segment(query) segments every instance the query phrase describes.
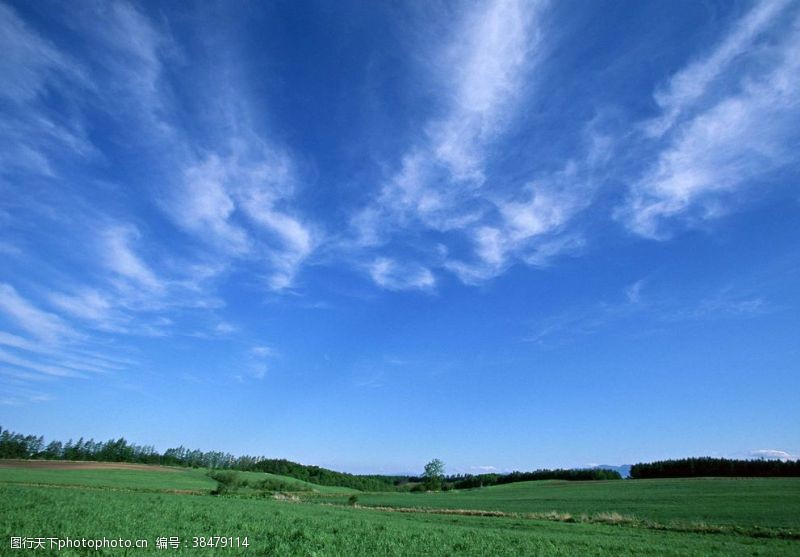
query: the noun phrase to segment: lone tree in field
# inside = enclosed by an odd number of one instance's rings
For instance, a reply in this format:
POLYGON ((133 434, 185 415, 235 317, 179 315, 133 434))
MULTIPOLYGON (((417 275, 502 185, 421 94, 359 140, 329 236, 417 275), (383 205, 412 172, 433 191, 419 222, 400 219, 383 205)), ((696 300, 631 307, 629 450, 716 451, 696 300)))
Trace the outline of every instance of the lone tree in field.
POLYGON ((434 459, 425 465, 423 477, 424 477, 424 484, 427 490, 437 491, 441 489, 444 476, 444 463, 438 459, 434 459))

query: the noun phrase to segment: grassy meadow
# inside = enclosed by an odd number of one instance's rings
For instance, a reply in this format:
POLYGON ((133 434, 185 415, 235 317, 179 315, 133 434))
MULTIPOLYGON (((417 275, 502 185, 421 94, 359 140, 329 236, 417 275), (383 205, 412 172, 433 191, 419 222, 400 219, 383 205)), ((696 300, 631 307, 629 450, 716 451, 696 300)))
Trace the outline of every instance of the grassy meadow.
MULTIPOLYGON (((678 479, 573 482, 567 481, 535 481, 514 483, 470 490, 423 493, 365 493, 359 496, 359 505, 430 509, 475 509, 513 513, 546 513, 552 511, 578 516, 612 512, 662 523, 677 522, 681 523, 704 522, 717 525, 753 526, 797 529, 800 525, 800 479, 790 478, 690 478, 678 479)), ((339 498, 337 502, 344 503, 347 498, 339 498)))
MULTIPOLYGON (((216 484, 204 470, 137 467, 133 469, 107 469, 101 466, 96 469, 30 469, 22 467, 0 467, 0 514, 4 533, 0 554, 10 553, 10 536, 107 537, 149 540, 150 549, 130 549, 127 554, 288 555, 342 556, 385 555, 800 555, 800 479, 706 479, 597 482, 525 482, 472 490, 437 493, 359 493, 356 507, 347 504, 352 489, 342 491, 297 481, 298 492, 254 497, 248 489, 224 496, 210 496, 216 484), (249 548, 191 548, 194 536, 248 536, 249 548), (177 549, 155 550, 155 539, 179 535, 183 544, 177 549), (499 513, 495 516, 474 516, 478 511, 499 513)), ((265 478, 291 483, 292 478, 255 473, 239 473, 249 486, 265 478)), ((58 555, 86 555, 88 550, 61 550, 58 555)))
POLYGON ((100 488, 166 492, 170 491, 208 493, 217 486, 217 482, 210 478, 205 470, 185 468, 174 468, 154 466, 148 468, 140 467, 97 467, 77 468, 56 466, 45 468, 29 468, 21 466, 19 467, 0 467, 0 480, 4 483, 16 483, 49 486, 78 486, 100 488))

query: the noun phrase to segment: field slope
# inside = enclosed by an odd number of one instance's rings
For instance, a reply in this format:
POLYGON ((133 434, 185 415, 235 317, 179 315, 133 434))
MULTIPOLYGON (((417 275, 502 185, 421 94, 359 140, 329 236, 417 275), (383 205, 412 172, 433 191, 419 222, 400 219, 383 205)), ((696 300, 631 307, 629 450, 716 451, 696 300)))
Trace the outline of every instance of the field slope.
MULTIPOLYGON (((64 485, 149 491, 181 492, 201 494, 207 494, 217 488, 218 483, 210 477, 208 470, 179 467, 156 466, 138 464, 70 461, 0 460, 0 483, 39 485, 64 485)), ((322 486, 287 476, 258 472, 232 472, 239 479, 254 484, 266 480, 286 486, 282 491, 322 495, 348 495, 359 491, 349 488, 330 486, 322 486)))

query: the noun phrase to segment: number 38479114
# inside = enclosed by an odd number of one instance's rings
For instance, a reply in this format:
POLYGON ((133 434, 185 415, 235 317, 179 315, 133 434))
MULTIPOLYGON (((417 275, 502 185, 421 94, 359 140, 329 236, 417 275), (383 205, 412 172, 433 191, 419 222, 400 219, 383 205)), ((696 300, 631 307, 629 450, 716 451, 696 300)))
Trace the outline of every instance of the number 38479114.
POLYGON ((249 547, 248 537, 214 536, 194 536, 192 539, 192 548, 214 548, 237 547, 249 547))

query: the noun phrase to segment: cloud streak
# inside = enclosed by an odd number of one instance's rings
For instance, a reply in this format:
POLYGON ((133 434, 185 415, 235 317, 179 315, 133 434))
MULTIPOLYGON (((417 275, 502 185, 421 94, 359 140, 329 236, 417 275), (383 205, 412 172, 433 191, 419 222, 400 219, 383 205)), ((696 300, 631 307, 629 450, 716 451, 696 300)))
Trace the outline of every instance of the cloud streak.
POLYGON ((162 293, 165 287, 153 270, 135 253, 132 247, 132 243, 141 237, 140 233, 135 227, 115 226, 105 230, 103 237, 103 257, 105 265, 117 275, 130 282, 133 287, 146 289, 155 293, 162 293))
POLYGON ((740 20, 710 55, 693 63, 673 77, 665 91, 655 94, 662 111, 660 116, 644 124, 649 135, 664 138, 655 160, 631 186, 626 204, 617 210, 616 215, 635 233, 655 239, 668 238, 678 223, 698 223, 727 213, 736 202, 732 195, 769 181, 769 173, 796 163, 796 154, 790 146, 797 145, 800 136, 800 22, 797 10, 787 10, 787 2, 762 2, 740 20), (778 40, 773 22, 779 14, 788 15, 789 23, 783 22, 778 40), (753 43, 768 34, 771 40, 748 52, 753 43))
POLYGON ((56 160, 64 158, 61 152, 83 157, 93 155, 95 151, 83 132, 69 117, 71 108, 69 103, 59 112, 47 110, 42 98, 54 90, 76 88, 88 93, 92 88, 83 68, 20 18, 10 6, 0 5, 0 48, 4 54, 0 63, 0 73, 5 76, 4 85, 0 91, 0 112, 4 115, 0 124, 0 175, 23 171, 37 175, 54 176, 56 160))
POLYGON ((381 287, 390 290, 423 290, 430 291, 435 287, 436 281, 432 272, 427 268, 414 264, 404 264, 390 258, 382 257, 372 262, 369 266, 369 273, 374 282, 381 287))
POLYGON ((435 267, 452 272, 467 284, 477 284, 502 274, 514 262, 540 266, 561 253, 578 249, 583 243, 577 235, 564 235, 566 225, 587 204, 590 190, 586 164, 568 161, 560 172, 545 174, 521 183, 508 183, 489 170, 500 140, 513 128, 518 107, 524 97, 529 104, 535 66, 542 57, 541 18, 547 4, 500 0, 483 5, 466 16, 451 42, 443 45, 437 57, 442 114, 426 123, 417 142, 400 157, 400 169, 384 181, 373 201, 351 219, 357 250, 376 251, 379 255, 366 267, 375 284, 386 289, 430 289, 436 276, 417 271, 414 280, 389 280, 396 263, 380 251, 386 246, 404 242, 417 251, 414 263, 418 269, 435 267))
POLYGON ((53 343, 64 339, 75 338, 77 335, 76 331, 57 315, 41 310, 20 295, 14 287, 8 284, 0 283, 0 311, 10 318, 17 326, 44 341, 53 343))
POLYGON ((696 60, 674 75, 663 89, 656 91, 654 97, 662 112, 660 116, 645 123, 646 133, 651 136, 660 136, 667 132, 681 117, 706 95, 709 88, 717 79, 723 75, 731 64, 753 47, 757 39, 790 4, 789 0, 772 0, 758 2, 734 27, 730 32, 707 57, 696 60))

